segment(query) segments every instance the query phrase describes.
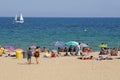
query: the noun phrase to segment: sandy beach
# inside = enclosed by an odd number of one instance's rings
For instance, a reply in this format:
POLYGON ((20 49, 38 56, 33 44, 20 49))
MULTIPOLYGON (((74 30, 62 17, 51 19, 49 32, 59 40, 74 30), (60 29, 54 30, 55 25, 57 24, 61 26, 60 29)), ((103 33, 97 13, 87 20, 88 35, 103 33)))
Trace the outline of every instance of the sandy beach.
MULTIPOLYGON (((32 64, 27 64, 27 60, 22 58, 22 59, 11 58, 7 58, 3 56, 1 57, 0 58, 0 80, 120 80, 120 70, 119 72, 120 64, 120 59, 107 60, 98 61, 96 60, 83 60, 77 59, 77 56, 63 57, 50 58, 46 58, 40 57, 39 60, 39 64, 36 64, 35 59, 36 58, 32 57, 32 64)), ((98 52, 92 52, 92 55, 97 56, 98 52)))

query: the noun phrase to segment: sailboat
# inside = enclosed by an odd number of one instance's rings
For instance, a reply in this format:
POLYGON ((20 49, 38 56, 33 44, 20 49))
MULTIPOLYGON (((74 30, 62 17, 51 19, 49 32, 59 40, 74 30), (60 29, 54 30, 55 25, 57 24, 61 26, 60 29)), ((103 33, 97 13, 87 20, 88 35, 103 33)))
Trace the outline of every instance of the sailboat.
POLYGON ((15 20, 14 22, 17 23, 24 23, 24 20, 22 14, 21 12, 18 18, 18 15, 16 13, 15 20))

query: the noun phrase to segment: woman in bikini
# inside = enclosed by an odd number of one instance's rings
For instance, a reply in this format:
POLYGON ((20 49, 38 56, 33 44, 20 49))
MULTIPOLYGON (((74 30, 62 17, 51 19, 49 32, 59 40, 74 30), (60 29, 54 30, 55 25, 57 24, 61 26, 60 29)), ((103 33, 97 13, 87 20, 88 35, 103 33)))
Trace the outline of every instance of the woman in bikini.
POLYGON ((36 60, 36 62, 38 65, 38 61, 41 50, 40 47, 36 47, 35 51, 34 52, 34 56, 36 60))

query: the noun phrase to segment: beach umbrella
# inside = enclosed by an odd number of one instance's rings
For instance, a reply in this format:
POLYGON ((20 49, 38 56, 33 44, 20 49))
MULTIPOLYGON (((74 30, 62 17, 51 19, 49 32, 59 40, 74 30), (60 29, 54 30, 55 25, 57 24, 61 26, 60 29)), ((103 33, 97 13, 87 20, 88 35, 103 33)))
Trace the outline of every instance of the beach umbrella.
POLYGON ((107 48, 107 44, 102 43, 98 46, 101 48, 107 48))
POLYGON ((58 42, 54 42, 50 44, 50 46, 59 47, 64 47, 65 45, 65 43, 60 41, 56 41, 58 42))
POLYGON ((86 47, 90 47, 88 45, 84 43, 80 43, 80 46, 81 48, 86 47))
POLYGON ((38 46, 33 45, 28 47, 31 48, 32 52, 34 52, 37 47, 38 46))
POLYGON ((4 48, 10 50, 14 50, 14 47, 9 45, 5 45, 7 46, 4 46, 4 48))
POLYGON ((78 46, 78 42, 74 41, 70 41, 65 43, 67 44, 65 45, 70 46, 78 46))
POLYGON ((33 45, 28 48, 35 49, 36 49, 37 46, 33 45))

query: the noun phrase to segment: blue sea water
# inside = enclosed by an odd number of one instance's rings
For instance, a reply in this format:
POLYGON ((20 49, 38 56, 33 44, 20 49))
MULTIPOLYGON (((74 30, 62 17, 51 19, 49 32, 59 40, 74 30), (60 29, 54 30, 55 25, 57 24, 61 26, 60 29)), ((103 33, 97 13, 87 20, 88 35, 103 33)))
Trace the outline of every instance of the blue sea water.
POLYGON ((91 48, 95 51, 96 51, 100 50, 98 46, 101 43, 107 43, 109 48, 118 48, 116 47, 120 46, 120 18, 54 18, 40 17, 36 18, 32 17, 28 17, 24 18, 25 22, 22 24, 14 24, 13 22, 13 18, 11 17, 0 17, 0 45, 2 46, 7 45, 11 45, 15 47, 16 48, 21 48, 26 49, 31 45, 37 45, 41 47, 50 47, 49 44, 56 41, 61 41, 66 42, 71 41, 75 41, 83 43, 88 43, 91 48))

